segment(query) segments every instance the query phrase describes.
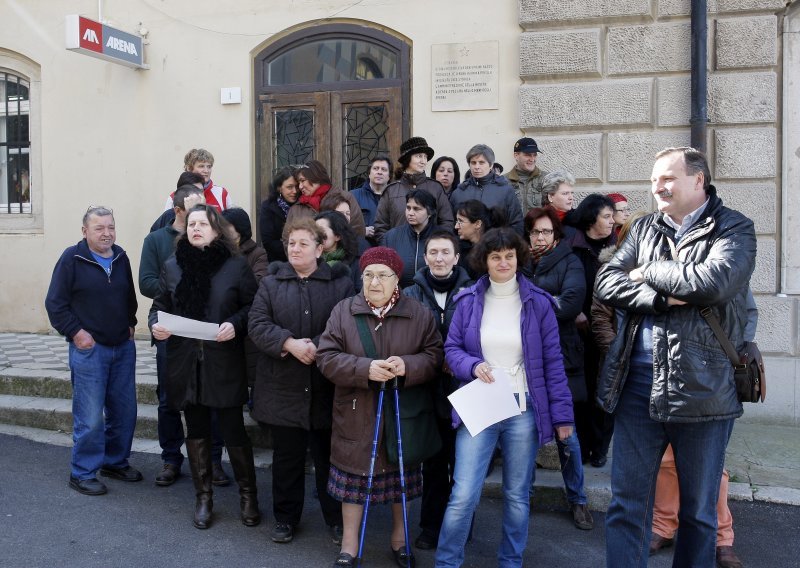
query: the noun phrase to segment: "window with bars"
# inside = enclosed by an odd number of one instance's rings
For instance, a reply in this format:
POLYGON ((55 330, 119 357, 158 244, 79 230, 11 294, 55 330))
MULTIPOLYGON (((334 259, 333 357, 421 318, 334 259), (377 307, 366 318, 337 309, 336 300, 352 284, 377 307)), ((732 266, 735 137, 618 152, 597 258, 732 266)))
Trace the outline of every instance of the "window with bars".
POLYGON ((9 214, 31 214, 30 121, 30 84, 24 77, 0 70, 0 215, 9 214))

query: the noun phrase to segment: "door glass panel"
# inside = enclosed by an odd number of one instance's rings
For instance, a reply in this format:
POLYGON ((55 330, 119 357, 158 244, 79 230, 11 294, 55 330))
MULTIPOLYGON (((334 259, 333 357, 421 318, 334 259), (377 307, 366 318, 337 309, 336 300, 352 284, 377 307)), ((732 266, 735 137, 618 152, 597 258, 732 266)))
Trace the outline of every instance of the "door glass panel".
POLYGON ((385 79, 395 79, 398 75, 398 54, 381 46, 354 39, 326 39, 311 42, 294 48, 280 55, 267 64, 267 84, 271 86, 318 83, 333 83, 343 81, 385 79))
POLYGON ((347 189, 355 189, 365 182, 371 158, 381 154, 388 155, 387 132, 389 128, 388 123, 388 113, 385 105, 347 105, 343 118, 343 176, 344 184, 347 189))
POLYGON ((290 109, 292 110, 273 110, 273 130, 274 134, 273 147, 273 161, 274 167, 273 176, 279 169, 290 165, 303 164, 312 158, 315 144, 314 131, 314 110, 290 109))

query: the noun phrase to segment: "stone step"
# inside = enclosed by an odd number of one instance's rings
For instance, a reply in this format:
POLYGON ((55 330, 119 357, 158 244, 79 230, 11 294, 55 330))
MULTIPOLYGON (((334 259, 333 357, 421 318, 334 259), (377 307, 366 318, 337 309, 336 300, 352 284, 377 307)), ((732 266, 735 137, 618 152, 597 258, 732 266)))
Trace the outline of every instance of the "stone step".
MULTIPOLYGON (((65 398, 0 394, 0 423, 57 431, 72 432, 73 420, 71 410, 72 401, 65 398)), ((157 425, 157 405, 139 403, 137 413, 137 423, 135 433, 137 438, 156 440, 156 445, 158 440, 157 425)), ((271 448, 271 436, 263 431, 247 412, 243 410, 245 427, 253 445, 258 448, 271 448)))
MULTIPOLYGON (((8 367, 0 370, 0 395, 8 395, 71 399, 72 391, 70 375, 69 371, 46 369, 32 369, 13 367, 8 367)), ((152 375, 136 375, 137 401, 141 404, 157 405, 157 396, 156 392, 157 378, 152 375)))

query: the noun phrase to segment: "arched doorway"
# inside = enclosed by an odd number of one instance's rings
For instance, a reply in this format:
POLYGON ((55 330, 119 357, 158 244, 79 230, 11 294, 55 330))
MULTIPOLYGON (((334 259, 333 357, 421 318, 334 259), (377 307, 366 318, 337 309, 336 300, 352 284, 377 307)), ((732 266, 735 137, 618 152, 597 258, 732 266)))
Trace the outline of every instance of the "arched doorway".
POLYGON ((408 131, 410 66, 408 44, 399 38, 373 28, 349 24, 323 24, 302 29, 276 41, 255 56, 256 141, 258 202, 265 198, 274 173, 282 167, 317 159, 327 166, 335 186, 351 190, 364 182, 371 157, 380 154, 395 154, 408 131))

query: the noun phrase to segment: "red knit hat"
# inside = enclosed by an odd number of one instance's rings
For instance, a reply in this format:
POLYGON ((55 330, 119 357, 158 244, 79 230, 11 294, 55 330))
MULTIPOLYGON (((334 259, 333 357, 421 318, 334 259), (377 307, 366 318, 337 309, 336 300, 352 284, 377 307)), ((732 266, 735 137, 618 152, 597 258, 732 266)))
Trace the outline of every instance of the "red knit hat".
POLYGON ((362 272, 368 266, 374 264, 383 264, 389 267, 398 277, 402 274, 403 268, 403 261, 394 249, 379 246, 367 249, 360 258, 359 266, 362 272))
POLYGON ((627 202, 628 200, 625 196, 619 193, 610 193, 606 196, 611 199, 614 203, 627 202))

